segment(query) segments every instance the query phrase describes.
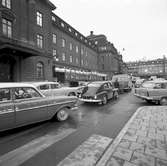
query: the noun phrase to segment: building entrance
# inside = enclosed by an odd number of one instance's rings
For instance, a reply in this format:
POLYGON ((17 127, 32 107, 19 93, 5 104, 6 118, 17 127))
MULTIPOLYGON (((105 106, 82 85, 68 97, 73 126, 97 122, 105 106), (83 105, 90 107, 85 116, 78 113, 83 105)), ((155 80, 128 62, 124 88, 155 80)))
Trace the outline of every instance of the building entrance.
POLYGON ((13 80, 13 76, 14 72, 13 74, 13 69, 15 62, 16 61, 12 58, 8 56, 4 56, 0 57, 0 82, 11 82, 15 80, 13 80))

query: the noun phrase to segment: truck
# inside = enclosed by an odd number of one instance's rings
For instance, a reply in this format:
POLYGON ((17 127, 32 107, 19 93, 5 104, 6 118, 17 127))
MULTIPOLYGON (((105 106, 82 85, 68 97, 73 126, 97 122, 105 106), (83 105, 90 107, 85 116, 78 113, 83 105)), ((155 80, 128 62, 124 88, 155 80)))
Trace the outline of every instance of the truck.
POLYGON ((113 85, 116 80, 117 80, 119 84, 119 88, 120 94, 122 92, 126 92, 131 91, 132 87, 132 83, 131 78, 128 74, 116 74, 118 75, 113 75, 112 79, 113 85))

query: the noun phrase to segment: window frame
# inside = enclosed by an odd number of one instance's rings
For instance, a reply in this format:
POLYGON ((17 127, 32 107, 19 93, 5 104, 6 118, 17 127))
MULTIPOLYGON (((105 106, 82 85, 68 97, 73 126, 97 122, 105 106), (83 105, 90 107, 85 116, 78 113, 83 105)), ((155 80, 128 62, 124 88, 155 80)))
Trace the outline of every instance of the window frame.
POLYGON ((37 64, 36 64, 36 77, 37 77, 37 79, 44 79, 45 78, 45 75, 44 75, 44 63, 40 61, 39 62, 37 62, 37 64), (39 66, 40 64, 41 66, 39 66), (40 74, 38 72, 40 72, 40 74), (41 72, 42 71, 42 72, 41 72), (42 73, 42 74, 41 74, 42 73))
POLYGON ((2 17, 2 34, 7 37, 10 38, 12 38, 12 34, 13 26, 12 28, 13 24, 12 21, 11 21, 8 19, 2 17))
POLYGON ((52 39, 53 44, 57 44, 57 35, 54 33, 53 32, 52 39))
POLYGON ((39 11, 37 11, 36 14, 36 24, 41 27, 43 27, 43 13, 42 13, 39 11))
POLYGON ((11 0, 2 0, 1 5, 2 3, 2 6, 7 8, 10 9, 12 8, 11 0))
POLYGON ((43 35, 39 34, 38 33, 36 37, 37 39, 37 47, 42 49, 44 44, 44 39, 43 35))

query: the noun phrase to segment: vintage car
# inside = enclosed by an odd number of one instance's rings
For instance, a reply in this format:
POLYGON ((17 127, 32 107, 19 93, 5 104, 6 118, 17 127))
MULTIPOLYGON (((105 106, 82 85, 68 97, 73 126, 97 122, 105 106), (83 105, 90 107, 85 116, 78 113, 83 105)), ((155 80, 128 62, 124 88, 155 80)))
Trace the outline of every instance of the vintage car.
POLYGON ((109 81, 95 81, 97 82, 92 82, 90 83, 86 86, 84 88, 81 95, 79 96, 79 100, 85 102, 92 102, 101 104, 105 105, 109 99, 113 98, 117 99, 118 97, 118 89, 113 87, 111 82, 109 81))
POLYGON ((77 104, 78 98, 73 96, 67 97, 68 96, 50 97, 46 97, 38 90, 32 85, 23 83, 0 83, 0 131, 1 131, 18 127, 25 125, 31 124, 33 123, 51 119, 56 119, 59 121, 63 121, 67 119, 69 115, 70 111, 77 108, 77 104))
POLYGON ((45 81, 43 82, 34 82, 30 83, 32 84, 46 96, 58 96, 62 95, 69 96, 77 96, 78 94, 78 87, 68 87, 62 86, 57 82, 51 82, 45 81))
POLYGON ((148 102, 153 102, 157 104, 166 105, 167 103, 167 80, 157 80, 153 81, 147 81, 142 84, 140 88, 135 88, 134 93, 135 96, 144 100, 148 102))

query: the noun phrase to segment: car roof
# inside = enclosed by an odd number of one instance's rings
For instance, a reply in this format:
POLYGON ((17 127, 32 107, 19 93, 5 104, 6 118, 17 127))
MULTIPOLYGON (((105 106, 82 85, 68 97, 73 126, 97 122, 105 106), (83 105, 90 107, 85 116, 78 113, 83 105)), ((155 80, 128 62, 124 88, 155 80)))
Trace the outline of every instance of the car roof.
POLYGON ((33 87, 34 89, 34 86, 30 84, 26 83, 16 82, 7 82, 5 83, 0 83, 0 88, 10 88, 15 87, 13 88, 20 87, 33 87))
POLYGON ((34 85, 37 86, 48 84, 60 84, 57 82, 48 82, 44 81, 42 82, 29 82, 29 83, 34 85))
POLYGON ((153 83, 167 83, 167 80, 152 80, 150 81, 146 81, 145 84, 146 82, 153 83))

